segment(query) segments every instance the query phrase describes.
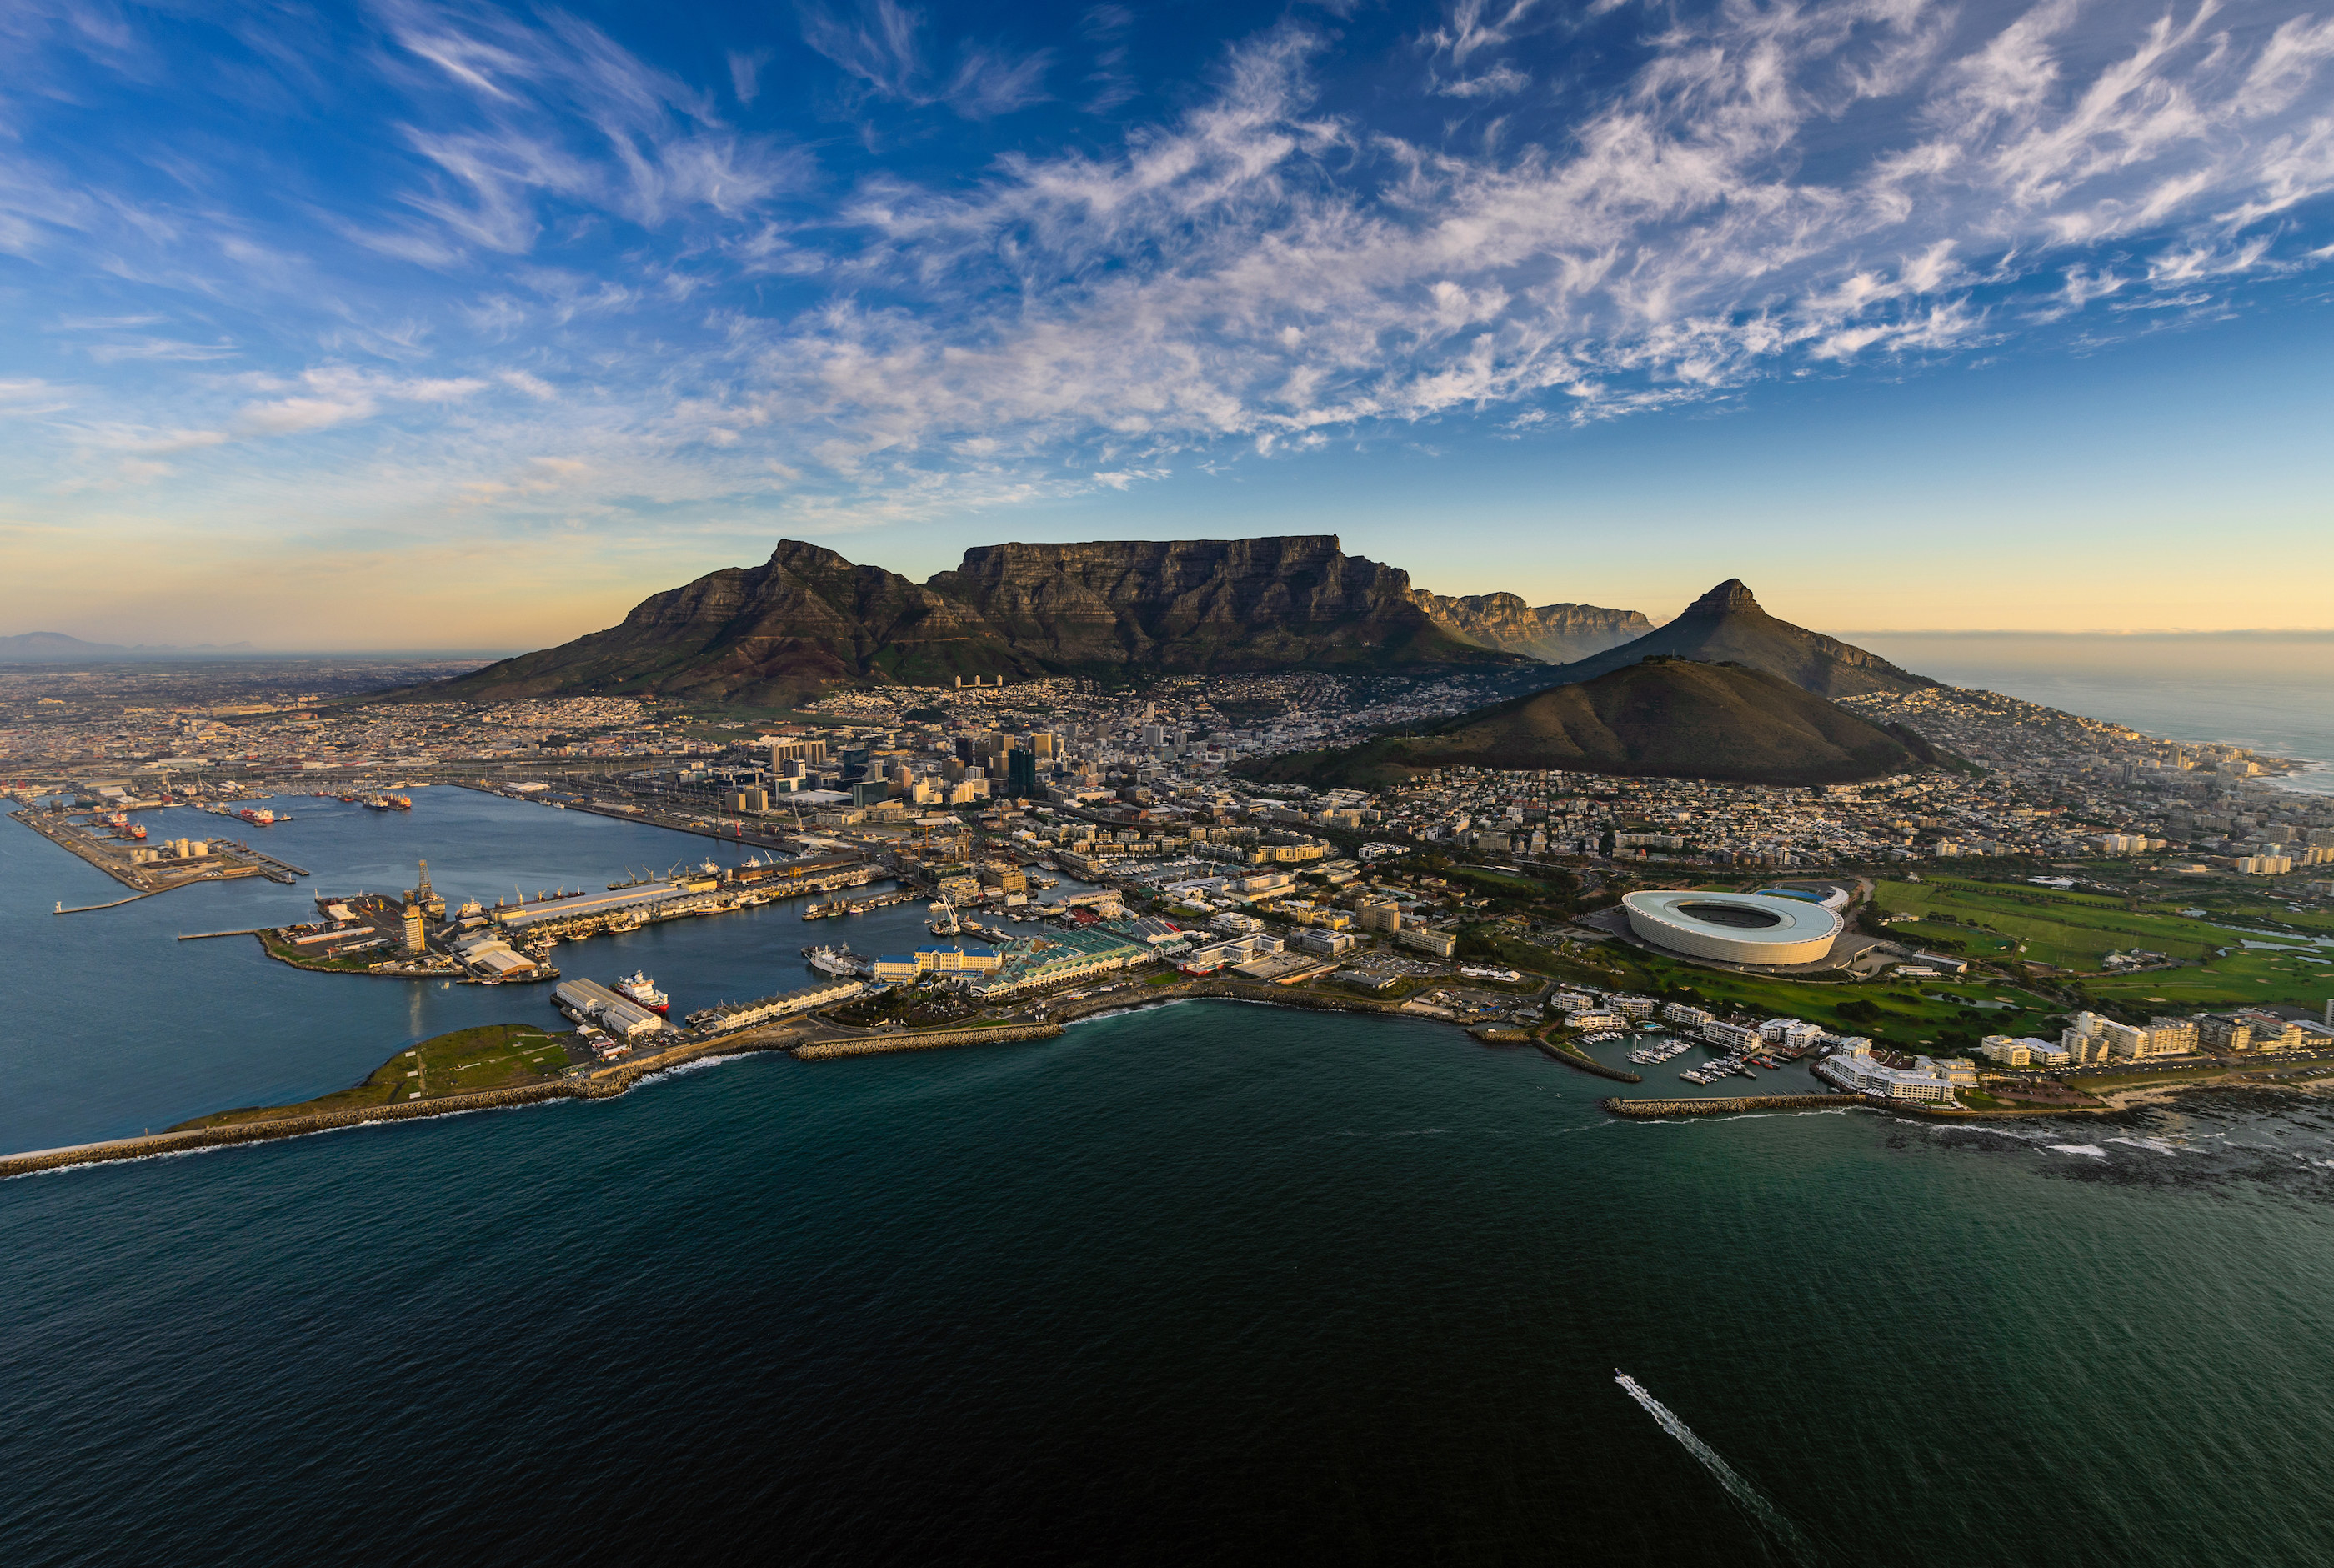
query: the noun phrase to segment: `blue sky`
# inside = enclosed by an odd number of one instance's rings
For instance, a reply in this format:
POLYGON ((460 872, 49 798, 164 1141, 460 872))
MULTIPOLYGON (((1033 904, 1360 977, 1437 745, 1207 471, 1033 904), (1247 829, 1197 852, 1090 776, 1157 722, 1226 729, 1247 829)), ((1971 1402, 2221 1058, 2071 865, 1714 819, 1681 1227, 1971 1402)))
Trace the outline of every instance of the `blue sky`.
POLYGON ((111 5, 20 0, 0 12, 0 534, 11 565, 0 630, 307 647, 532 646, 609 623, 644 593, 802 536, 921 578, 989 540, 1332 532, 1433 588, 1673 611, 1712 581, 1741 574, 1780 612, 1828 628, 2325 626, 2334 335, 2334 14, 2294 4, 1462 4, 1436 6, 802 5, 111 5))

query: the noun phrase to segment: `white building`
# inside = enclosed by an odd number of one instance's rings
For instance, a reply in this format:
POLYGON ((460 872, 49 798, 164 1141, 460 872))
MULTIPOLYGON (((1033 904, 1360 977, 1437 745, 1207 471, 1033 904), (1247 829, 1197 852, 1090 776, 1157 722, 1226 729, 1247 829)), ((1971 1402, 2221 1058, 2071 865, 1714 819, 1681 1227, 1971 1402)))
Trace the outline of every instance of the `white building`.
POLYGON ((1846 1090, 1889 1099, 1951 1103, 1954 1087, 1948 1078, 1917 1064, 1907 1069, 1884 1064, 1874 1056, 1867 1044, 1839 1050, 1816 1065, 1816 1074, 1846 1090))

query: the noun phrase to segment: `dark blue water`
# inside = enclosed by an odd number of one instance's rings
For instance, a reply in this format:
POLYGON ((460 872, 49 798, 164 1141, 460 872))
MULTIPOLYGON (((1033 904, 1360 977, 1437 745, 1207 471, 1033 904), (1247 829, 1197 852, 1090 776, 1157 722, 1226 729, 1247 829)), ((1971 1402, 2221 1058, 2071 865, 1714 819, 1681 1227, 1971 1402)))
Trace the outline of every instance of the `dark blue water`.
MULTIPOLYGON (((1599 1113, 1600 1081, 1427 1024, 1194 1003, 1081 1024, 1052 1043, 806 1063, 756 1056, 653 1081, 623 1099, 461 1117, 0 1182, 1 1562, 47 1563, 704 1562, 2319 1564, 2334 1559, 2334 1117, 2223 1100, 2135 1122, 1943 1132, 1864 1112, 1635 1124, 1599 1113), (1612 1382, 1615 1367, 1638 1378, 1748 1488, 1741 1496, 1612 1382)), ((311 1092, 332 1050, 370 1067, 410 1007, 499 1009, 514 996, 303 976, 259 1009, 225 943, 162 948, 181 989, 251 1009, 251 1029, 205 1034, 222 1104, 269 1074, 311 1092)), ((49 1078, 140 1108, 164 1094, 106 1085, 175 1038, 107 1039, 75 1027, 49 1078)), ((648 832, 482 801, 480 822, 516 837, 648 832)), ((89 1133, 51 1087, 25 1142, 89 1133)), ((661 928, 671 943, 745 941, 719 919, 661 928)), ((451 834, 455 803, 394 831, 451 834)), ((771 953, 800 946, 796 921, 772 926, 771 953)))
MULTIPOLYGON (((709 839, 440 786, 410 791, 412 813, 381 813, 304 795, 275 799, 293 822, 264 830, 186 808, 137 813, 153 842, 178 837, 236 837, 313 873, 295 888, 256 879, 181 889, 113 909, 55 917, 52 909, 108 902, 128 890, 14 822, 0 822, 0 943, 12 968, 12 1027, 0 1033, 0 1152, 127 1135, 223 1108, 299 1101, 352 1084, 410 1041, 488 1021, 556 1022, 548 986, 492 987, 304 972, 269 959, 251 937, 180 943, 178 935, 314 919, 313 891, 395 890, 412 885, 421 858, 449 902, 534 895, 558 887, 598 890, 634 871, 747 857, 709 839)), ((643 967, 671 997, 676 1017, 719 1000, 762 996, 811 983, 803 946, 847 939, 861 952, 894 951, 931 941, 921 902, 843 919, 803 922, 798 900, 559 946, 553 957, 565 974, 606 979, 643 967)))

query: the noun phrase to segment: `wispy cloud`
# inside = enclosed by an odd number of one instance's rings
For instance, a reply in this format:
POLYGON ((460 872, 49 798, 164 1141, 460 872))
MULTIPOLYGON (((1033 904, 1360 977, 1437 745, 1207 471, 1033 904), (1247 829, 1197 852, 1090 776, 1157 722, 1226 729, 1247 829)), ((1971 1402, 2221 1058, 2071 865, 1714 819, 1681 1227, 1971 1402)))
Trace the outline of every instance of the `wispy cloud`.
POLYGON ((982 120, 1013 112, 1047 97, 1042 82, 1053 55, 1049 49, 1018 53, 995 43, 968 43, 959 45, 948 63, 935 64, 924 39, 929 21, 924 13, 892 0, 863 0, 852 6, 802 5, 801 23, 803 41, 853 78, 864 95, 921 107, 945 105, 967 119, 982 120))
MULTIPOLYGON (((275 479, 319 451, 380 453, 362 481, 400 502, 564 516, 682 498, 840 525, 1160 482, 1174 467, 1462 420, 1509 436, 1732 400, 1767 377, 1891 372, 2123 320, 2194 320, 2333 253, 2317 200, 2334 190, 2334 23, 2281 0, 2135 9, 2055 1, 1953 9, 1901 0, 1732 0, 1660 8, 1455 0, 1409 28, 1386 60, 1355 62, 1346 33, 1293 20, 1222 44, 1198 82, 1144 77, 1146 13, 1100 4, 1042 48, 945 34, 944 19, 892 0, 809 0, 778 36, 723 39, 695 65, 661 64, 580 14, 430 0, 376 0, 344 64, 350 188, 299 166, 297 134, 282 134, 283 195, 188 157, 138 186, 111 165, 0 160, 0 245, 58 281, 40 339, 58 355, 22 407, 102 407, 107 426, 59 426, 67 467, 101 450, 275 479), (1131 102, 1181 107, 1119 125, 1131 102)), ((156 72, 146 14, 106 14, 102 38, 82 41, 58 0, 25 43, 51 95, 0 102, 0 132, 29 148, 43 106, 156 72), (74 50, 97 74, 71 80, 55 60, 74 50)), ((285 101, 321 90, 294 58, 265 56, 285 101)))

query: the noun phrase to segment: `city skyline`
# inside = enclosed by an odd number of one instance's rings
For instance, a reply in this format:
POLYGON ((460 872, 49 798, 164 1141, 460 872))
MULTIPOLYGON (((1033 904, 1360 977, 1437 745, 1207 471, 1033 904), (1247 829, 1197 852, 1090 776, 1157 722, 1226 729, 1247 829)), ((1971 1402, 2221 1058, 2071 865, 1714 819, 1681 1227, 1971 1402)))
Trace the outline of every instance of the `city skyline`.
POLYGON ((0 378, 0 515, 17 588, 0 631, 287 648, 540 647, 614 621, 639 599, 799 536, 920 579, 996 541, 1330 533, 1440 593, 1512 592, 1671 615, 1715 580, 1741 575, 1789 620, 1838 629, 2323 628, 2327 300, 2334 132, 2321 113, 2334 24, 2291 3, 2149 11, 2064 5, 1538 6, 1147 15, 1120 5, 995 9, 810 5, 786 13, 510 12, 397 3, 270 23, 30 5, 11 14, 19 91, 0 114, 21 150, 0 205, 12 369, 0 378))

